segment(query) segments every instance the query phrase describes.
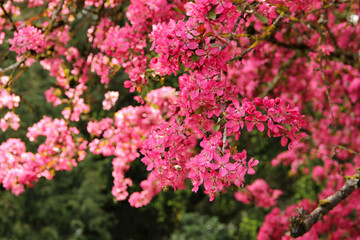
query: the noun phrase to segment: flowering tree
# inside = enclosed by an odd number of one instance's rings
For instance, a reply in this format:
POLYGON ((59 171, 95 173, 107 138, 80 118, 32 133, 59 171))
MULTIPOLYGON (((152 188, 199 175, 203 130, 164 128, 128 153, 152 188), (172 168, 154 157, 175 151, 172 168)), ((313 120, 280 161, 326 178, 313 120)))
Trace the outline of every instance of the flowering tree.
MULTIPOLYGON (((32 0, 1 0, 0 5, 0 43, 3 49, 9 49, 0 57, 14 59, 10 65, 3 63, 0 72, 0 86, 1 130, 5 133, 9 127, 17 131, 25 119, 20 119, 16 108, 27 99, 14 90, 23 71, 38 61, 57 82, 44 93, 47 101, 61 111, 61 118, 46 116, 29 128, 26 136, 30 142, 38 144, 37 152, 26 151, 25 140, 10 137, 0 145, 0 180, 3 186, 18 195, 42 177, 51 179, 57 171, 70 170, 86 157, 88 152, 105 156, 113 156, 114 197, 119 201, 127 199, 134 208, 144 206, 164 188, 183 189, 189 181, 194 192, 204 191, 211 201, 230 186, 240 187, 234 198, 245 203, 253 202, 260 207, 275 207, 268 215, 258 234, 259 239, 287 239, 304 235, 303 239, 319 239, 319 235, 327 235, 331 239, 354 238, 360 234, 358 213, 360 204, 360 192, 355 190, 359 184, 360 150, 360 45, 359 2, 350 0, 295 1, 285 0, 215 0, 175 1, 155 0, 108 1, 32 0), (315 183, 325 183, 318 203, 305 199, 282 210, 276 206, 281 190, 273 190, 260 178, 250 185, 245 184, 246 175, 256 175, 256 167, 262 160, 249 155, 240 137, 245 132, 255 132, 263 138, 278 138, 281 145, 288 148, 271 161, 273 166, 281 164, 291 167, 292 173, 311 174, 315 183), (127 106, 104 118, 92 116, 94 100, 89 97, 98 83, 105 89, 120 70, 129 75, 123 86, 136 94, 137 106, 127 106), (142 191, 129 194, 128 189, 134 183, 126 174, 135 159, 140 159, 150 173, 141 184, 142 191), (88 32, 84 50, 70 41, 81 28, 88 32), (87 123, 87 133, 79 132, 79 126, 87 123)), ((119 98, 119 91, 107 91, 102 102, 103 110, 111 111, 119 98)))

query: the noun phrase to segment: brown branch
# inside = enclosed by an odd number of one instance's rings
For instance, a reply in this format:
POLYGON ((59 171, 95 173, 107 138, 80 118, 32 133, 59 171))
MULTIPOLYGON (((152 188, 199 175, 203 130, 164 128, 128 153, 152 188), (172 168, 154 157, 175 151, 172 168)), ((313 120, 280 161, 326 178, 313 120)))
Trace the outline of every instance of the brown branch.
POLYGON ((16 69, 22 62, 17 62, 5 68, 0 68, 0 75, 1 75, 9 71, 16 69))
POLYGON ((355 52, 349 53, 351 52, 346 52, 342 49, 340 49, 336 51, 331 53, 330 56, 328 56, 330 60, 344 63, 344 64, 352 66, 358 69, 360 69, 360 62, 358 61, 359 57, 359 54, 355 52))
MULTIPOLYGON (((243 10, 237 20, 231 32, 228 37, 229 40, 233 40, 232 39, 237 28, 242 18, 243 19, 244 19, 244 15, 246 11, 248 6, 247 2, 246 2, 243 10)), ((225 44, 221 47, 220 51, 224 50, 226 46, 226 44, 225 44)))
POLYGON ((273 31, 280 22, 283 17, 285 13, 283 12, 281 12, 275 21, 268 27, 264 33, 262 33, 252 45, 239 55, 229 60, 228 63, 238 60, 242 60, 244 56, 250 52, 263 40, 267 38, 271 35, 273 31))
POLYGON ((273 37, 268 40, 269 42, 274 44, 278 46, 293 50, 308 51, 315 51, 309 47, 309 46, 304 43, 297 44, 289 43, 282 42, 277 40, 277 39, 273 37))
POLYGON ((223 140, 223 145, 221 150, 224 155, 225 153, 225 148, 227 136, 227 129, 226 122, 227 124, 226 119, 226 113, 224 108, 220 100, 219 99, 219 104, 221 108, 223 116, 224 116, 225 123, 224 125, 223 140))
POLYGON ((12 86, 13 83, 16 82, 23 70, 22 68, 19 73, 15 75, 15 74, 17 71, 26 60, 27 59, 24 59, 20 62, 18 62, 14 64, 12 64, 16 66, 12 67, 12 72, 9 77, 9 79, 4 88, 6 88, 10 86, 12 86))
POLYGON ((339 4, 348 3, 352 1, 350 0, 339 1, 335 0, 334 2, 331 2, 327 4, 323 5, 323 7, 321 8, 315 9, 305 13, 304 15, 307 16, 311 14, 313 14, 324 9, 326 9, 330 8, 334 6, 338 7, 337 4, 339 4))
POLYGON ((319 41, 318 51, 320 56, 320 61, 319 66, 321 74, 321 77, 323 81, 324 82, 326 95, 328 100, 330 113, 331 121, 329 125, 330 129, 333 125, 333 120, 334 120, 332 108, 332 101, 329 92, 329 83, 327 79, 326 78, 323 67, 323 53, 321 48, 321 44, 326 42, 324 34, 324 29, 326 29, 325 24, 326 26, 327 20, 327 15, 325 10, 325 13, 322 13, 318 22, 322 27, 318 28, 314 28, 315 30, 319 32, 320 36, 319 41))
POLYGON ((59 4, 56 10, 56 11, 51 17, 50 23, 48 24, 44 33, 45 36, 47 36, 50 32, 52 29, 54 24, 62 9, 62 7, 65 1, 63 0, 59 3, 59 4))
POLYGON ((276 86, 280 80, 283 76, 284 73, 291 65, 297 58, 297 54, 295 53, 293 56, 281 65, 276 76, 274 77, 273 81, 269 83, 267 89, 259 96, 262 98, 268 95, 276 86))
POLYGON ((302 212, 299 217, 294 217, 290 219, 290 232, 291 236, 296 238, 302 236, 309 231, 315 223, 322 219, 322 217, 335 207, 342 201, 348 197, 352 192, 360 186, 360 169, 357 169, 356 174, 352 176, 345 177, 346 181, 342 188, 332 195, 323 200, 320 200, 317 208, 309 214, 302 212))
POLYGON ((331 30, 327 24, 326 22, 324 25, 324 27, 326 30, 328 34, 330 39, 334 46, 336 50, 337 51, 341 51, 341 49, 338 44, 337 41, 336 37, 335 37, 331 31, 331 30))
MULTIPOLYGON (((358 61, 359 55, 358 53, 354 52, 347 52, 343 49, 339 49, 334 52, 330 53, 330 55, 325 57, 328 59, 332 61, 339 62, 341 62, 347 65, 353 66, 354 67, 360 69, 360 62, 358 61)), ((280 47, 282 47, 293 50, 305 51, 316 52, 316 48, 312 48, 307 45, 303 43, 297 44, 281 42, 274 38, 270 38, 268 41, 280 47)))
POLYGON ((333 115, 332 106, 332 101, 329 92, 329 84, 324 73, 322 61, 323 61, 322 49, 319 53, 320 57, 320 66, 321 76, 325 86, 326 95, 329 103, 330 113, 331 121, 329 126, 331 127, 333 124, 333 119, 334 119, 333 115))
POLYGON ((334 155, 336 154, 338 149, 347 151, 348 152, 351 154, 353 154, 359 156, 360 156, 360 153, 346 147, 342 145, 338 145, 334 147, 334 155))
POLYGON ((5 9, 3 5, 3 3, 0 4, 1 9, 4 13, 7 19, 8 19, 11 24, 13 29, 11 29, 16 31, 16 32, 18 31, 16 26, 12 18, 9 14, 5 9))

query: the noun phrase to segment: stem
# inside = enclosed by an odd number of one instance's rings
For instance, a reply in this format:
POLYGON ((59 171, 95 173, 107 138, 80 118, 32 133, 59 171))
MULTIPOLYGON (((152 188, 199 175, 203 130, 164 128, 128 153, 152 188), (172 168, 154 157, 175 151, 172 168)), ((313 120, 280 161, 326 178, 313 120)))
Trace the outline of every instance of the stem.
POLYGON ((56 10, 55 14, 52 15, 50 22, 47 26, 45 31, 44 34, 46 37, 49 34, 52 29, 54 24, 62 9, 63 3, 64 5, 64 0, 62 0, 59 4, 56 10))
POLYGON ((303 213, 298 217, 294 217, 290 219, 290 232, 291 236, 296 238, 301 236, 308 232, 312 227, 315 223, 322 219, 322 217, 335 207, 342 201, 346 198, 356 189, 360 186, 360 169, 357 169, 356 174, 352 176, 345 177, 346 181, 342 188, 332 195, 323 200, 320 200, 317 208, 309 214, 303 213))
POLYGON ((219 100, 219 104, 223 113, 225 122, 224 126, 223 139, 223 145, 221 150, 224 155, 225 153, 225 148, 227 136, 226 137, 227 133, 226 118, 226 113, 224 108, 221 102, 219 100))
POLYGON ((272 82, 270 83, 269 84, 267 88, 260 96, 262 98, 268 95, 276 86, 280 80, 283 76, 284 73, 291 65, 297 58, 297 54, 294 54, 293 56, 281 65, 276 76, 274 78, 272 82))
MULTIPOLYGON (((322 61, 323 63, 323 55, 320 44, 324 41, 324 36, 323 29, 319 29, 321 30, 318 30, 320 35, 319 44, 320 66, 321 76, 325 86, 326 95, 329 103, 330 113, 331 123, 330 121, 329 127, 333 126, 333 119, 332 103, 329 92, 329 88, 328 86, 329 84, 324 73, 323 66, 322 61)), ((324 29, 326 24, 327 20, 328 19, 324 20, 325 14, 321 14, 320 20, 323 19, 320 23, 323 27, 324 29)))
POLYGON ((2 2, 0 6, 6 17, 8 19, 12 26, 13 30, 17 31, 16 32, 18 31, 16 26, 13 20, 12 21, 12 17, 8 14, 3 5, 3 4, 2 2))
POLYGON ((336 147, 335 145, 334 151, 334 155, 336 154, 338 149, 347 151, 348 152, 351 154, 353 154, 359 156, 360 156, 360 153, 346 147, 342 145, 337 145, 336 147))
POLYGON ((5 68, 0 68, 0 74, 3 74, 7 72, 17 68, 22 62, 17 62, 5 68))
POLYGON ((273 31, 280 22, 283 17, 285 13, 286 12, 281 12, 275 21, 269 26, 265 32, 261 34, 255 42, 247 49, 239 55, 229 60, 228 63, 238 60, 242 60, 244 56, 253 50, 261 41, 265 39, 271 35, 273 31))
MULTIPOLYGON (((245 2, 245 6, 243 10, 237 20, 230 34, 229 33, 228 39, 231 40, 242 18, 243 20, 244 16, 244 15, 248 6, 247 2, 246 4, 245 2)), ((226 46, 226 44, 225 44, 221 47, 220 51, 224 50, 226 46)))
MULTIPOLYGON (((12 86, 13 83, 18 79, 20 75, 18 74, 20 73, 24 70, 22 69, 16 76, 15 74, 17 71, 25 61, 27 59, 24 59, 20 62, 18 62, 12 65, 10 65, 14 67, 11 68, 12 72, 9 77, 9 79, 4 88, 6 88, 10 86, 12 86)), ((10 66, 8 67, 9 69, 10 67, 10 66)))

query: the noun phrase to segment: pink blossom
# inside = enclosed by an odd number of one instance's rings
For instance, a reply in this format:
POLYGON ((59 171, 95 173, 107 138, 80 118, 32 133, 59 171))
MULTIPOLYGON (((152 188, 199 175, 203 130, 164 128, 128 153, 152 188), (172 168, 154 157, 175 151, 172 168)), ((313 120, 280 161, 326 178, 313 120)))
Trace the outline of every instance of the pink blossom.
POLYGON ((102 104, 103 104, 103 109, 106 110, 110 110, 115 104, 119 96, 119 92, 113 91, 107 91, 109 92, 105 93, 105 98, 102 104))
POLYGON ((20 119, 18 115, 12 112, 7 112, 4 117, 0 119, 0 127, 3 132, 5 132, 6 131, 8 127, 10 127, 15 130, 19 130, 18 129, 20 126, 19 121, 20 123, 20 119))
POLYGON ((320 183, 325 180, 326 176, 326 173, 323 167, 319 166, 315 166, 312 173, 312 177, 315 182, 320 183))
POLYGON ((244 190, 235 193, 235 198, 239 201, 244 202, 242 203, 248 204, 252 201, 254 201, 255 205, 260 207, 264 207, 266 208, 274 206, 277 204, 277 199, 282 193, 282 191, 277 189, 274 190, 269 188, 269 186, 265 181, 261 179, 256 179, 251 185, 247 185, 244 190))
POLYGON ((248 163, 248 174, 252 174, 251 175, 255 174, 255 170, 252 168, 257 165, 258 165, 259 161, 257 160, 253 160, 255 159, 251 158, 248 163))
POLYGON ((2 44, 5 37, 5 32, 0 32, 0 44, 2 44))
POLYGON ((8 40, 12 46, 11 45, 10 50, 14 51, 19 55, 23 54, 24 53, 28 50, 33 50, 37 53, 41 52, 45 48, 45 44, 44 39, 45 37, 41 30, 36 28, 33 26, 27 26, 23 28, 22 28, 18 31, 14 33, 14 38, 8 40))
POLYGON ((47 102, 50 102, 55 106, 62 104, 62 103, 61 99, 57 96, 56 95, 60 92, 61 94, 61 90, 59 89, 54 89, 52 86, 51 88, 45 91, 45 97, 47 102))
POLYGON ((10 109, 14 108, 19 106, 20 99, 21 98, 13 93, 11 93, 6 89, 1 89, 0 92, 0 109, 4 107, 5 106, 10 109))

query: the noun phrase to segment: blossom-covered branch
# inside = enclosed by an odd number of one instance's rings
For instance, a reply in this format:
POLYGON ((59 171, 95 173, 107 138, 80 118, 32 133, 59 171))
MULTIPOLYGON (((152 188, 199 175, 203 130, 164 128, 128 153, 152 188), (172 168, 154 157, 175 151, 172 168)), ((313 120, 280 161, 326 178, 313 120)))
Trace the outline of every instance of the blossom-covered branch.
MULTIPOLYGON (((57 171, 70 170, 83 160, 88 152, 113 158, 113 196, 119 201, 127 199, 133 207, 141 207, 147 204, 164 188, 183 189, 191 184, 193 192, 203 191, 212 202, 230 187, 244 188, 236 194, 240 201, 274 208, 266 217, 258 235, 259 239, 281 239, 286 233, 287 221, 297 207, 312 208, 314 203, 304 199, 295 205, 280 198, 281 189, 270 189, 271 184, 259 179, 245 186, 247 175, 253 175, 266 164, 261 158, 265 153, 247 149, 248 143, 261 145, 269 142, 268 138, 278 138, 271 143, 279 146, 268 153, 280 152, 271 161, 272 166, 285 165, 293 176, 311 175, 318 187, 320 199, 334 194, 344 183, 343 175, 351 175, 360 165, 359 149, 360 143, 360 100, 359 35, 360 2, 354 1, 332 1, 270 0, 264 1, 196 0, 192 1, 140 0, 73 1, 65 0, 2 0, 0 12, 0 45, 11 53, 1 58, 10 60, 0 64, 0 127, 2 131, 17 130, 25 125, 22 116, 21 104, 29 104, 20 77, 24 70, 37 62, 54 80, 43 85, 49 86, 43 95, 57 113, 52 116, 44 116, 27 129, 29 141, 39 141, 38 148, 30 153, 23 140, 12 138, 12 131, 5 134, 6 140, 0 144, 0 181, 5 188, 19 194, 43 176, 50 180, 57 171), (135 161, 140 161, 148 171, 137 192, 129 190, 136 181, 127 176, 135 161), (137 106, 127 106, 121 86, 135 95, 137 106), (125 78, 123 87, 116 81, 125 78), (29 17, 33 10, 39 14, 29 17), (84 34, 75 41, 70 39, 84 34), (336 149, 336 158, 331 157, 336 149)), ((307 234, 352 237, 360 235, 359 220, 349 217, 349 213, 359 211, 360 199, 351 196, 334 207, 345 223, 335 229, 337 219, 328 214, 324 218, 331 219, 319 227, 315 224, 307 234)), ((272 176, 258 176, 268 180, 272 176)))

